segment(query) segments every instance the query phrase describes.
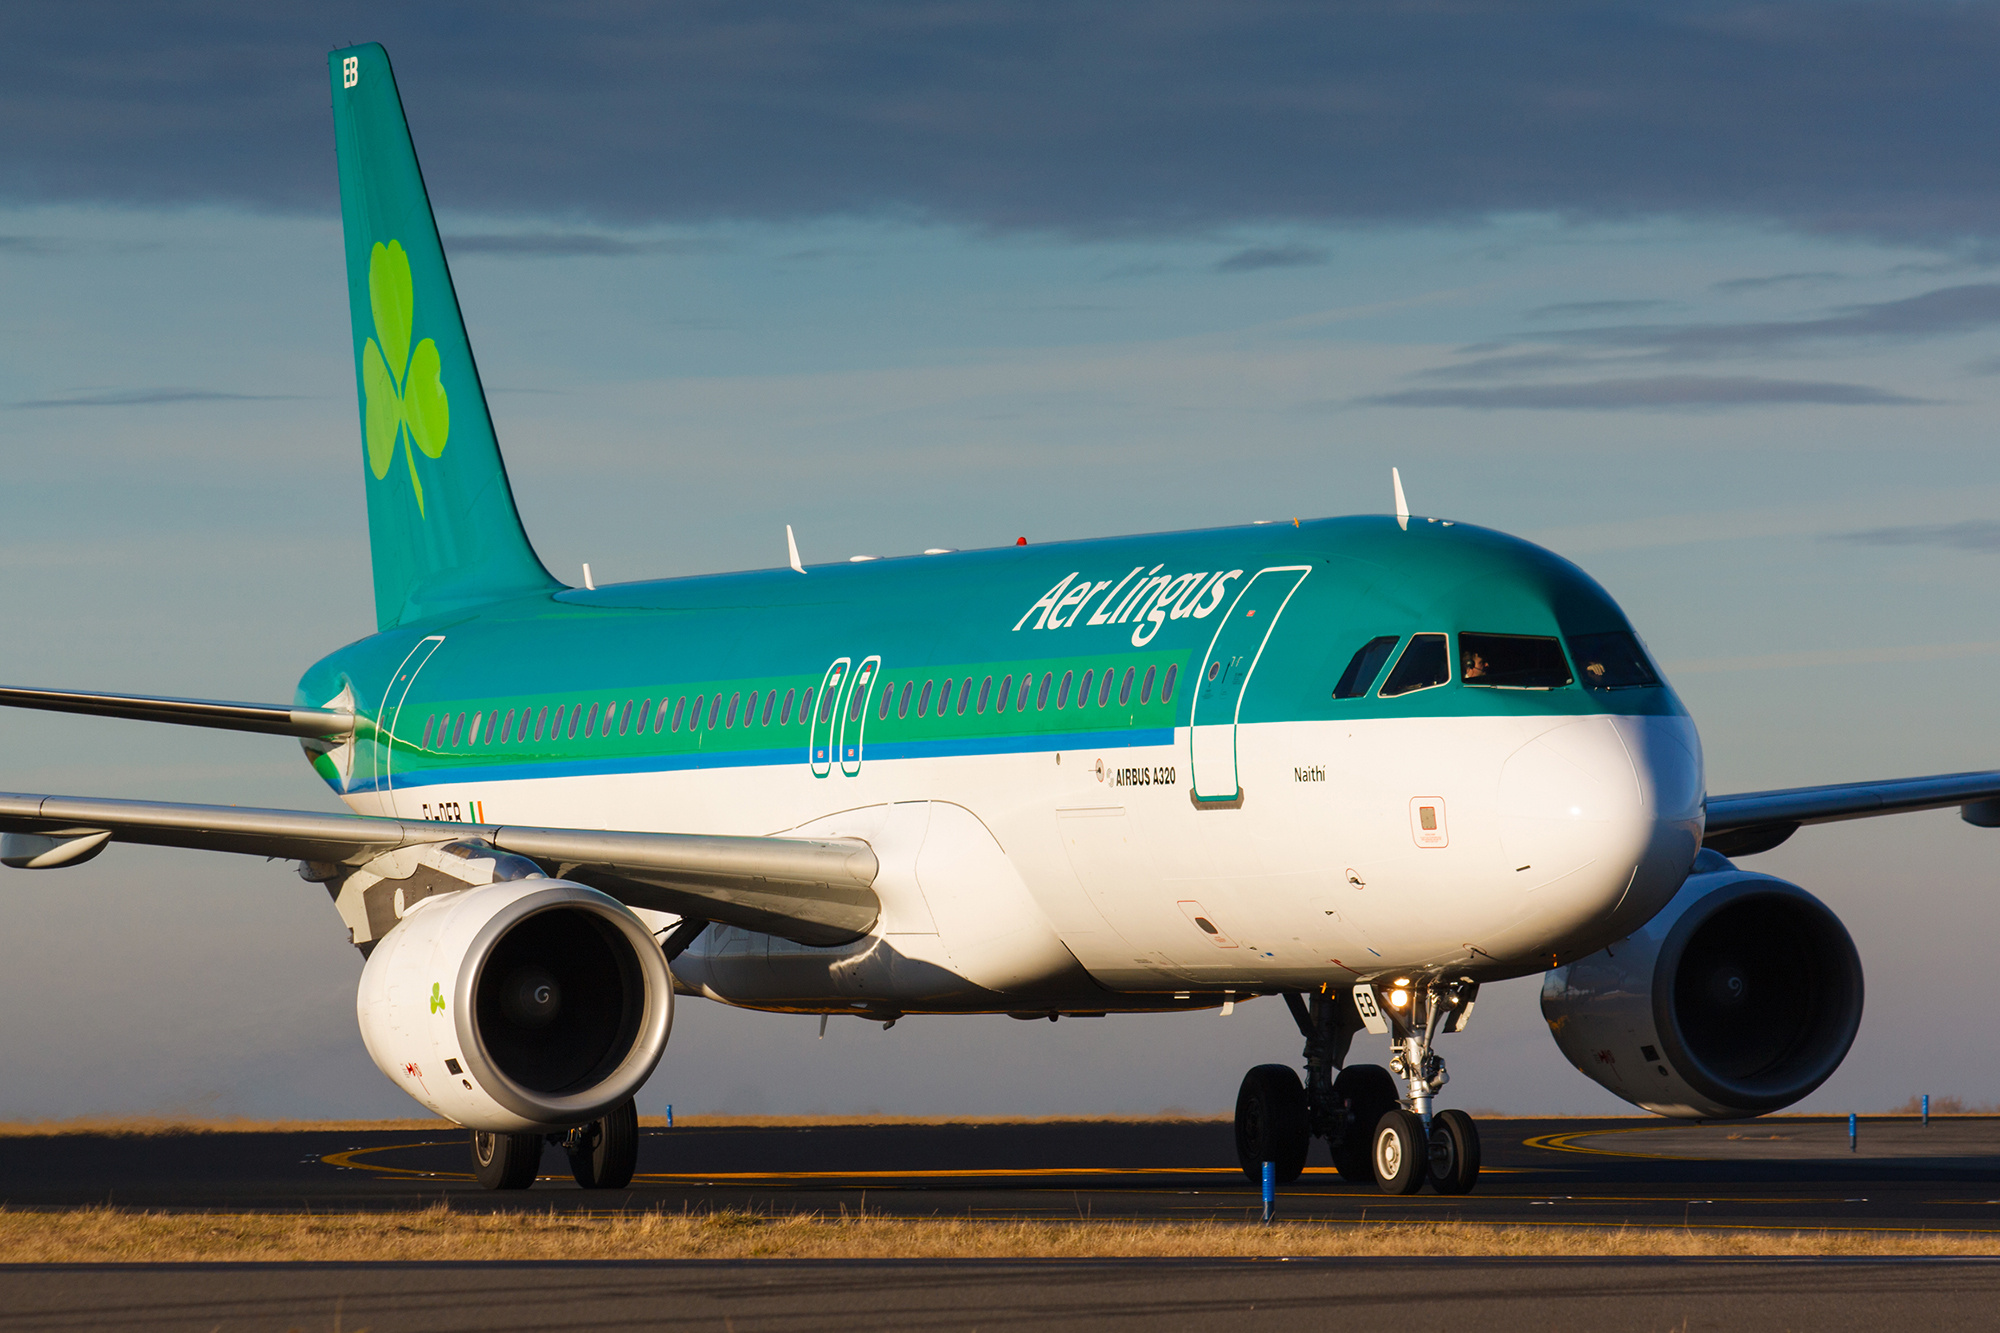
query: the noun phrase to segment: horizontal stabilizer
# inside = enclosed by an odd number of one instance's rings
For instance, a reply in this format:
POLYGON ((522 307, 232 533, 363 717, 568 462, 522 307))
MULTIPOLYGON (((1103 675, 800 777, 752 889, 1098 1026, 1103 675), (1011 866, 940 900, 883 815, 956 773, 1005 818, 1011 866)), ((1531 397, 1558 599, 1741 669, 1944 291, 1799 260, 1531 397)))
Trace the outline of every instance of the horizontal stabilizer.
POLYGON ((331 738, 351 735, 357 721, 351 712, 265 704, 0 686, 0 706, 78 713, 307 738, 331 738))
POLYGON ((29 869, 75 864, 96 853, 102 839, 83 845, 93 834, 108 833, 110 841, 240 853, 353 868, 402 847, 474 839, 533 860, 553 875, 598 888, 630 905, 733 925, 813 945, 841 944, 867 933, 881 913, 874 882, 879 866, 871 847, 859 840, 729 836, 565 829, 387 819, 311 812, 108 799, 0 794, 0 833, 10 834, 8 862, 29 869))

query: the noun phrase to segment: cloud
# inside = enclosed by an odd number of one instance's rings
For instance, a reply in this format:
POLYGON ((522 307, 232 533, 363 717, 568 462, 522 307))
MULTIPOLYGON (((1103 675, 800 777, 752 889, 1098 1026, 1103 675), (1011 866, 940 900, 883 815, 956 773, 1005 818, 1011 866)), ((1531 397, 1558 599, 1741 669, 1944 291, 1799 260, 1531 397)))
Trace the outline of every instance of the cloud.
POLYGON ((1761 276, 1753 276, 1721 281, 1711 284, 1714 291, 1725 293, 1738 293, 1780 287, 1812 286, 1842 280, 1844 275, 1830 271, 1800 271, 1761 276))
POLYGON ((676 239, 629 238, 600 232, 533 232, 529 233, 480 233, 455 235, 445 238, 446 251, 452 256, 473 255, 519 258, 625 257, 658 254, 712 253, 724 248, 719 241, 698 238, 676 239))
POLYGON ((2000 520, 1965 520, 1956 523, 1877 528, 1829 535, 1826 540, 1859 545, 1880 546, 1933 546, 1947 549, 2000 554, 2000 520))
POLYGON ((1554 370, 1565 371, 1592 365, 1597 359, 1577 352, 1539 350, 1490 354, 1449 365, 1425 369, 1414 373, 1418 379, 1503 379, 1521 375, 1554 370))
POLYGON ((1829 315, 1799 320, 1748 322, 1623 325, 1553 331, 1535 335, 1539 338, 1613 348, 1669 359, 1691 359, 1781 350, 1818 342, 1876 339, 1914 339, 1970 332, 2000 326, 2000 283, 1956 285, 1901 299, 1843 307, 1829 315))
POLYGON ((1329 257, 1325 250, 1315 247, 1292 244, 1288 245, 1254 246, 1239 251, 1214 264, 1215 271, 1225 273, 1238 273, 1280 268, 1315 266, 1325 264, 1329 257))
POLYGON ((1645 309, 1668 305, 1667 301, 1651 299, 1629 299, 1625 300, 1604 300, 1560 303, 1541 306, 1527 311, 1525 317, 1529 319, 1556 318, 1573 319, 1633 313, 1645 309))
POLYGON ((1279 0, 1112 0, 1085 7, 1020 5, 1017 0, 832 0, 822 5, 500 6, 355 0, 335 6, 80 0, 60 6, 15 6, 0 59, 0 195, 17 200, 235 204, 330 214, 335 206, 324 50, 365 34, 389 46, 435 200, 451 209, 618 224, 888 213, 983 227, 1193 233, 1238 223, 1401 224, 1527 212, 1587 218, 1706 216, 1947 245, 2000 236, 2000 188, 1990 127, 2000 122, 2000 11, 1991 6, 1797 0, 1566 0, 1531 8, 1495 0, 1370 0, 1334 8, 1279 0))
POLYGON ((249 394, 190 388, 164 388, 94 391, 60 397, 18 401, 10 405, 14 410, 153 406, 194 402, 291 400, 300 396, 283 394, 249 394))
POLYGON ((1360 405, 1437 408, 1618 411, 1623 410, 1680 410, 1799 404, 1852 406, 1917 405, 1921 400, 1855 384, 1783 380, 1755 377, 1692 375, 1611 379, 1577 383, 1496 386, 1491 388, 1413 389, 1355 399, 1360 405))

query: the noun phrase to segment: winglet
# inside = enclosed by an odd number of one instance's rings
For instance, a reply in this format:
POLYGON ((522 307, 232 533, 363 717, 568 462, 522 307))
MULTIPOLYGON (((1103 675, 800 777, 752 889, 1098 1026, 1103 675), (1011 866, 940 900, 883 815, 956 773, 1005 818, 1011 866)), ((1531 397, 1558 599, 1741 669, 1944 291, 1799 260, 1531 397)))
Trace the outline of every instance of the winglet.
POLYGON ((787 523, 786 532, 790 567, 795 571, 802 574, 806 572, 801 562, 792 526, 787 523))
POLYGON ((1410 512, 1398 469, 1392 466, 1392 482, 1397 519, 1401 528, 1407 530, 1410 512))

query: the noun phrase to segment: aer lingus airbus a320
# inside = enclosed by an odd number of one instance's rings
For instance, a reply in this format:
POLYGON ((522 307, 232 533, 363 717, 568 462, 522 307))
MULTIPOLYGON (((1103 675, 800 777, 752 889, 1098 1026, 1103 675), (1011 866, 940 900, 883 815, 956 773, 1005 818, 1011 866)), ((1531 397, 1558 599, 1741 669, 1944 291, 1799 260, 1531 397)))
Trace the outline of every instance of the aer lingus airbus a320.
POLYGON ((624 1186, 636 1161, 635 1093, 663 1056, 676 991, 749 1008, 894 1021, 904 1014, 1003 1013, 1032 1018, 1187 1009, 1281 995, 1305 1039, 1303 1066, 1260 1064, 1240 1085, 1235 1137, 1245 1170, 1296 1177, 1316 1136, 1344 1176, 1393 1192, 1470 1190, 1480 1162, 1474 1122, 1433 1102, 1446 1077, 1436 1038, 1465 1028, 1482 982, 1545 972, 1542 1010, 1570 1062, 1621 1097, 1667 1117, 1740 1118, 1791 1105, 1832 1074, 1858 1030, 1864 985, 1854 945, 1832 913, 1800 887, 1731 864, 1817 822, 1958 805, 1973 824, 2000 826, 2000 772, 1706 797, 1697 729, 1612 598, 1577 566, 1528 542, 1459 522, 1396 514, 1064 542, 754 572, 574 589, 545 571, 519 522, 386 52, 365 44, 329 56, 378 631, 309 667, 288 706, 9 688, 6 704, 294 736, 349 815, 38 795, 0 795, 5 864, 34 870, 78 865, 117 841, 286 858, 325 889, 363 956, 357 1013, 367 1049, 387 1077, 432 1111, 469 1128, 478 1178, 497 1189, 528 1186, 552 1141, 585 1187, 624 1186), (1388 1067, 1346 1061, 1361 1029, 1390 1038, 1388 1067))

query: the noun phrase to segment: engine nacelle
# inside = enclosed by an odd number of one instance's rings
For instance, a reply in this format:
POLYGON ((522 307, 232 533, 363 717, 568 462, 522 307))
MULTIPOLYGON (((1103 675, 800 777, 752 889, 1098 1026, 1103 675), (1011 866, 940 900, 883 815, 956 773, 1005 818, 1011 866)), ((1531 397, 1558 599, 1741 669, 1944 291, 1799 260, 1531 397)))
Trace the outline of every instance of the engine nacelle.
POLYGON ((672 1019, 672 986, 661 951, 644 924, 616 900, 585 886, 537 877, 437 894, 418 901, 374 946, 363 969, 357 1006, 362 1037, 378 1067, 409 1094, 439 1115, 472 1128, 500 1132, 564 1129, 595 1119, 634 1094, 654 1070, 667 1042, 672 1019))
POLYGON ((1680 891, 1657 916, 1630 937, 1546 974, 1540 1005, 1560 1050, 1578 1069, 1619 1096, 1659 1115, 1705 1119, 1745 1118, 1781 1109, 1807 1096, 1838 1068, 1858 1030, 1863 1004, 1863 975, 1857 952, 1845 928, 1828 908, 1800 887, 1767 875, 1741 871, 1714 851, 1703 851, 1680 891))

